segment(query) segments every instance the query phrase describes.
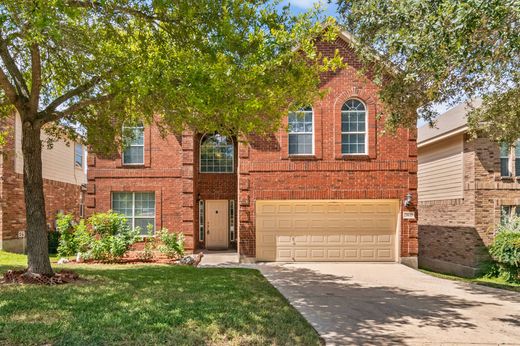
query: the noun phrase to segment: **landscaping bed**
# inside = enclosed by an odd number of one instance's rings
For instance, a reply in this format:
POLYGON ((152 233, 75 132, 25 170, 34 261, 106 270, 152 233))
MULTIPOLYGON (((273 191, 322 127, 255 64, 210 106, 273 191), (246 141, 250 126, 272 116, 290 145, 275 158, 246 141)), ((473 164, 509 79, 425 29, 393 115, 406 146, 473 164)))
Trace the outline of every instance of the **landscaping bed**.
MULTIPOLYGON (((147 344, 186 345, 212 344, 217 345, 318 345, 320 340, 316 332, 303 318, 258 271, 249 269, 223 268, 197 268, 156 264, 142 265, 94 265, 53 265, 56 270, 73 268, 85 281, 70 285, 49 286, 33 285, 1 285, 0 290, 0 344, 5 345, 84 345, 91 344, 142 345, 147 344)), ((26 266, 26 256, 0 252, 0 274, 12 268, 22 268, 26 266)))

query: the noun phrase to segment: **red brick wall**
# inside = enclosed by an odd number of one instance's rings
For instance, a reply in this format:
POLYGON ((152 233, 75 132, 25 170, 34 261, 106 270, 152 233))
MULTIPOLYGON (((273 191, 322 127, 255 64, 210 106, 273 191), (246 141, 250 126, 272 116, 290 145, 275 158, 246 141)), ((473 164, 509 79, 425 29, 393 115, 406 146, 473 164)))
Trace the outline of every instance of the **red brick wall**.
MULTIPOLYGON (((313 105, 315 128, 315 155, 303 157, 288 157, 287 131, 282 130, 268 138, 249 138, 250 144, 240 146, 240 247, 242 255, 255 257, 255 212, 254 207, 256 199, 403 199, 407 193, 411 192, 413 196, 413 203, 409 210, 415 212, 417 197, 417 164, 416 131, 400 129, 395 136, 382 135, 384 121, 376 119, 376 114, 383 109, 377 98, 377 87, 368 77, 359 75, 358 70, 360 64, 352 52, 343 41, 338 39, 336 43, 320 43, 320 50, 331 56, 337 47, 349 66, 343 70, 328 73, 324 76, 322 87, 331 90, 323 99, 313 105), (357 98, 364 102, 368 111, 368 155, 360 156, 341 155, 341 107, 349 98, 357 98)), ((401 257, 417 256, 418 249, 416 221, 403 220, 401 230, 401 257)))
MULTIPOLYGON (((154 192, 156 204, 156 229, 167 228, 171 231, 184 231, 186 238, 186 246, 189 251, 194 247, 193 229, 185 229, 184 224, 184 198, 183 189, 190 190, 190 184, 192 189, 192 183, 184 183, 184 176, 189 173, 190 154, 183 164, 184 150, 182 146, 186 146, 188 137, 170 135, 163 138, 156 127, 145 127, 144 166, 123 166, 121 155, 115 159, 105 159, 94 154, 89 154, 88 161, 88 175, 87 214, 90 215, 95 212, 104 212, 112 208, 111 201, 111 192, 154 192)), ((187 202, 193 215, 193 203, 187 202)), ((193 198, 193 193, 188 194, 193 198)), ((188 217, 188 221, 194 216, 188 217)))
MULTIPOLYGON (((11 240, 18 239, 18 232, 26 230, 25 206, 23 184, 23 175, 15 173, 14 138, 14 117, 5 120, 0 128, 7 129, 9 133, 6 146, 2 149, 3 155, 2 163, 0 167, 0 232, 2 240, 6 241, 11 240)), ((70 184, 52 180, 44 179, 44 191, 46 206, 46 211, 49 228, 53 230, 55 217, 59 211, 79 215, 79 205, 82 193, 79 185, 70 184)))
MULTIPOLYGON (((97 211, 105 211, 110 208, 110 192, 115 191, 156 191, 157 227, 181 228, 187 237, 187 250, 203 245, 198 243, 198 214, 197 197, 200 192, 201 199, 236 199, 239 186, 241 254, 255 257, 254 204, 256 199, 289 199, 296 198, 313 199, 380 198, 401 200, 410 191, 414 197, 414 203, 409 210, 415 210, 417 179, 416 142, 415 131, 399 130, 395 136, 381 136, 383 122, 376 119, 376 114, 382 109, 376 97, 377 87, 368 79, 357 74, 360 64, 343 41, 338 40, 335 44, 320 43, 320 49, 330 56, 337 47, 345 57, 349 67, 341 71, 324 75, 322 86, 332 91, 321 101, 313 105, 315 116, 315 157, 288 158, 287 134, 283 129, 267 138, 249 138, 250 145, 238 145, 239 185, 236 174, 199 174, 198 169, 199 136, 187 131, 177 137, 172 136, 162 139, 155 128, 147 128, 145 134, 145 164, 141 167, 122 167, 121 158, 114 160, 96 158, 93 154, 89 156, 89 181, 87 205, 90 213, 97 211), (369 117, 369 149, 367 156, 341 156, 341 125, 340 110, 343 103, 351 97, 359 98, 367 105, 369 117)), ((417 256, 417 226, 415 222, 403 221, 401 233, 401 256, 417 256)))
MULTIPOLYGON (((200 173, 200 163, 199 159, 200 151, 200 142, 203 135, 196 135, 194 138, 194 182, 195 184, 194 189, 196 198, 200 197, 203 200, 237 200, 237 176, 236 172, 237 162, 237 149, 236 140, 234 140, 235 153, 234 168, 234 173, 200 173)), ((198 247, 203 248, 204 246, 204 241, 199 241, 198 228, 199 230, 199 209, 197 203, 194 208, 194 228, 196 232, 196 237, 198 241, 198 247)))

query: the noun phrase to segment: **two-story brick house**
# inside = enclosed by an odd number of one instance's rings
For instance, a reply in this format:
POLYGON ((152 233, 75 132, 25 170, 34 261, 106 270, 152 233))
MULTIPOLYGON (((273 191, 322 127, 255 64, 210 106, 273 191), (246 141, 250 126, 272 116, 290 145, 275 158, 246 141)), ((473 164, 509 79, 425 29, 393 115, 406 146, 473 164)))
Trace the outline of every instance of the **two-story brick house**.
MULTIPOLYGON (((22 124, 19 115, 14 115, 0 121, 0 131, 7 133, 6 144, 0 150, 0 249, 13 252, 24 252, 26 244, 25 232, 26 226, 25 203, 23 185, 23 157, 21 145, 22 141, 22 124)), ((84 193, 87 181, 86 174, 85 149, 82 144, 60 140, 54 142, 52 148, 47 147, 46 143, 47 135, 43 132, 42 167, 47 218, 49 229, 53 229, 55 217, 59 212, 70 213, 80 216, 83 212, 84 193)))
MULTIPOLYGON (((486 138, 472 139, 467 133, 468 128, 466 115, 468 111, 466 104, 461 104, 441 115, 434 129, 426 125, 418 129, 419 189, 419 231, 420 237, 419 264, 430 269, 467 276, 473 276, 478 272, 480 263, 488 257, 486 248, 493 240, 497 224, 513 213, 520 213, 520 160, 520 146, 512 148, 495 143, 486 138)), ((474 106, 478 106, 481 100, 476 100, 474 106)))
POLYGON ((381 135, 384 122, 376 117, 382 106, 376 97, 377 87, 369 78, 358 73, 361 66, 349 44, 348 36, 343 34, 333 43, 319 42, 319 50, 330 56, 338 48, 349 67, 323 75, 321 87, 330 91, 324 98, 300 112, 292 113, 285 118, 285 127, 267 137, 226 138, 217 134, 199 134, 186 131, 179 135, 162 138, 155 127, 136 127, 137 139, 115 160, 89 155, 87 208, 89 213, 112 209, 126 214, 133 226, 142 226, 151 223, 157 229, 162 227, 185 233, 187 250, 236 248, 243 260, 288 261, 399 261, 415 266, 417 259, 417 225, 415 219, 400 217, 405 209, 413 216, 417 199, 416 131, 400 129, 395 136, 381 135), (403 201, 409 193, 412 201, 404 207, 403 201))

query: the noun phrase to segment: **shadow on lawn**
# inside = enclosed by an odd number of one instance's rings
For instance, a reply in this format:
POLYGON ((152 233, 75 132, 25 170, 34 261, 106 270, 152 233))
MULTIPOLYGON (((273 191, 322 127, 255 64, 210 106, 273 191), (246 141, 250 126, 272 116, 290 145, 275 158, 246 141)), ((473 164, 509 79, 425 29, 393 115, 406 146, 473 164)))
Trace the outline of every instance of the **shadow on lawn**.
MULTIPOLYGON (((153 265, 145 266, 103 266, 69 266, 89 281, 85 283, 50 287, 9 285, 0 288, 0 344, 40 344, 48 342, 55 344, 175 344, 281 344, 317 344, 319 340, 315 332, 305 321, 263 277, 258 271, 248 269, 196 268, 153 265)), ((1 273, 12 267, 0 266, 1 273)))
MULTIPOLYGON (((416 331, 426 327, 436 327, 440 332, 454 328, 469 329, 477 329, 476 325, 463 315, 463 310, 483 305, 496 304, 471 301, 444 294, 429 294, 395 287, 360 285, 348 277, 326 274, 309 269, 278 266, 273 270, 267 266, 262 271, 279 290, 291 299, 290 300, 330 343, 335 344, 380 345, 413 343, 418 341, 417 335, 406 334, 406 326, 419 326, 416 331)), ((425 341, 432 342, 436 340, 436 336, 424 330, 425 341)))

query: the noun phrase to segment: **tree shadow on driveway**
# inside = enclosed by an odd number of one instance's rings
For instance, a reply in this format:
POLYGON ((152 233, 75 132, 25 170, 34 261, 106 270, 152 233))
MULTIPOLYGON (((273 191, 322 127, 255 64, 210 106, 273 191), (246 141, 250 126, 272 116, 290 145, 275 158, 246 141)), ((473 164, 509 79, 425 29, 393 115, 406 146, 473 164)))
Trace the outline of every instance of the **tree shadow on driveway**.
MULTIPOLYGON (((442 333, 458 328, 465 332, 480 328, 464 311, 488 305, 496 307, 500 304, 463 299, 449 294, 438 294, 396 287, 376 286, 357 282, 350 277, 327 274, 305 268, 296 267, 270 266, 259 266, 266 278, 305 316, 329 344, 358 344, 381 345, 439 341, 442 333)), ((460 342, 461 340, 446 340, 442 338, 446 342, 460 342)))

